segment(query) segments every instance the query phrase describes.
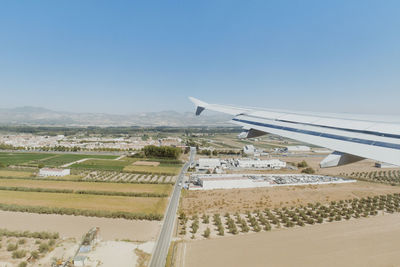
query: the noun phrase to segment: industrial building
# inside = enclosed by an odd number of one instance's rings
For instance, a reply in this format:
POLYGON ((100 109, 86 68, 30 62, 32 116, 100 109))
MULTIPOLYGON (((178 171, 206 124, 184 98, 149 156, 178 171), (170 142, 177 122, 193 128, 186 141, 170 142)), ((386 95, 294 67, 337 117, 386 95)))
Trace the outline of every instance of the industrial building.
POLYGON ((310 152, 311 150, 311 148, 307 146, 297 145, 299 146, 287 146, 285 150, 287 151, 285 152, 310 152))
POLYGON ((216 158, 200 158, 198 161, 198 165, 197 169, 200 170, 208 170, 217 168, 221 166, 221 163, 220 159, 216 158))
POLYGON ((277 159, 264 160, 256 159, 253 160, 251 159, 237 159, 235 163, 236 167, 243 168, 259 168, 278 169, 285 168, 287 163, 277 159))
POLYGON ((193 175, 191 179, 195 182, 189 186, 189 190, 202 190, 225 189, 252 188, 262 187, 285 186, 320 184, 343 183, 355 182, 357 181, 338 177, 316 175, 296 174, 225 174, 221 175, 209 174, 203 175, 193 175))
POLYGON ((400 166, 398 166, 391 164, 381 162, 377 162, 376 164, 375 162, 375 167, 380 168, 400 168, 400 166))
POLYGON ((70 169, 63 169, 47 168, 43 168, 39 170, 39 176, 47 177, 52 176, 58 176, 58 177, 70 175, 70 169))

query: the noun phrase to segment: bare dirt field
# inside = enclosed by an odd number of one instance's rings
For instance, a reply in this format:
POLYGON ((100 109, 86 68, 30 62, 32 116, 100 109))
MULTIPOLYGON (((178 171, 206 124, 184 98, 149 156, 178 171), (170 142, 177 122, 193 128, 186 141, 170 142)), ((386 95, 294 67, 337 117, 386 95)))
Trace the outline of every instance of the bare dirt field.
POLYGON ((355 183, 319 185, 272 187, 245 189, 216 190, 204 191, 184 191, 181 203, 181 208, 186 214, 190 214, 234 212, 241 212, 252 211, 256 209, 273 208, 288 206, 297 206, 315 202, 326 203, 333 201, 400 192, 400 187, 359 181, 355 183))
POLYGON ((318 225, 312 227, 289 229, 249 235, 238 236, 182 243, 186 246, 179 250, 181 255, 178 266, 198 267, 203 266, 280 266, 400 266, 400 255, 398 251, 400 244, 400 213, 356 220, 318 225))
POLYGON ((150 166, 159 166, 160 164, 160 162, 144 161, 137 161, 135 162, 131 165, 135 165, 150 166))
POLYGON ((79 216, 57 215, 50 215, 14 212, 0 211, 0 228, 4 228, 10 230, 27 231, 41 231, 58 232, 61 237, 68 238, 72 237, 79 239, 90 229, 94 227, 100 227, 100 235, 103 240, 128 239, 136 241, 146 241, 155 240, 160 227, 160 222, 156 221, 148 221, 116 219, 98 218, 79 216))

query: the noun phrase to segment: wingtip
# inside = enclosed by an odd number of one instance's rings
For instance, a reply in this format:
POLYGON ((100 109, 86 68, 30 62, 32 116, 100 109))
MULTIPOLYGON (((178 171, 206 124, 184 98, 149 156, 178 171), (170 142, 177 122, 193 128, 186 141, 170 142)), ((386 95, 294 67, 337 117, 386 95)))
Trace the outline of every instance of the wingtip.
POLYGON ((193 97, 189 97, 189 100, 195 104, 197 106, 206 107, 208 104, 207 103, 202 101, 198 99, 193 97))
POLYGON ((193 97, 189 97, 189 100, 195 104, 196 108, 196 115, 198 116, 204 111, 208 104, 200 100, 193 97))

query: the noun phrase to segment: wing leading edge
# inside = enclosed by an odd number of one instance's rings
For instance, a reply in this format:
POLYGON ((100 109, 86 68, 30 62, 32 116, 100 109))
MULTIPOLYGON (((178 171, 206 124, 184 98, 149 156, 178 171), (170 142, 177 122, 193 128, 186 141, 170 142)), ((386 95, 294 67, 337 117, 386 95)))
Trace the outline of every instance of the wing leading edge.
POLYGON ((259 136, 263 133, 270 133, 327 148, 336 151, 321 162, 321 167, 328 167, 337 166, 354 162, 362 159, 367 158, 395 165, 400 166, 400 123, 395 120, 388 121, 384 118, 371 120, 365 117, 337 114, 310 113, 279 110, 274 110, 251 108, 241 108, 207 103, 191 97, 190 100, 197 106, 196 115, 200 115, 202 111, 206 109, 233 115, 232 123, 242 126, 248 132, 247 137, 259 136))

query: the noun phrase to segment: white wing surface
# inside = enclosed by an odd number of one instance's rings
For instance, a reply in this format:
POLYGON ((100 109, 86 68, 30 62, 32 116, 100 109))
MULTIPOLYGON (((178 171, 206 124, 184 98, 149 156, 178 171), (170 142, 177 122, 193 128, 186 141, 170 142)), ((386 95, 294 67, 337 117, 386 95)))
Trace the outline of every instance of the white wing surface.
POLYGON ((200 115, 201 112, 206 109, 229 114, 233 116, 232 122, 243 127, 248 133, 248 137, 259 136, 264 133, 269 133, 331 149, 331 150, 336 151, 321 162, 321 167, 328 167, 341 165, 354 162, 366 158, 371 159, 394 165, 400 166, 400 118, 394 117, 367 116, 357 115, 299 112, 280 110, 276 110, 252 108, 242 108, 230 106, 213 104, 209 104, 194 98, 190 97, 190 100, 197 106, 196 115, 200 115))

